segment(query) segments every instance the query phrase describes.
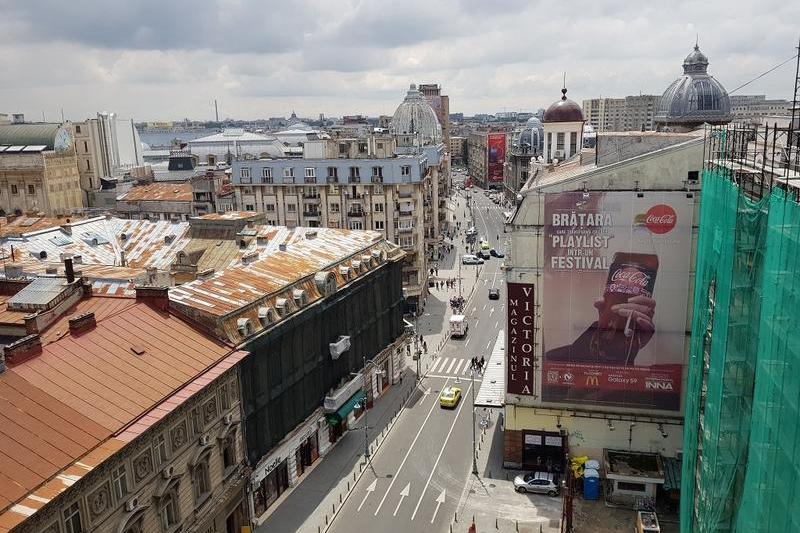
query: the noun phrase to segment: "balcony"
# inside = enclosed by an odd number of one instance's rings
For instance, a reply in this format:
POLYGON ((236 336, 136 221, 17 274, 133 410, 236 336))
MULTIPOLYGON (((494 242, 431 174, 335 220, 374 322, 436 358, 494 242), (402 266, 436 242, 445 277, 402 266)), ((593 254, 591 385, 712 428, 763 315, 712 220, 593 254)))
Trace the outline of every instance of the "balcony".
POLYGON ((398 226, 397 231, 400 233, 410 233, 414 231, 416 229, 412 226, 398 226))
POLYGON ((318 201, 320 200, 320 196, 315 192, 316 193, 303 193, 302 196, 303 199, 313 201, 318 201))
POLYGON ((378 184, 383 183, 383 177, 381 176, 372 176, 371 181, 372 183, 376 183, 378 184))
POLYGON ((399 207, 398 211, 402 214, 410 214, 414 212, 414 208, 413 204, 401 204, 399 207))
POLYGON ((362 210, 350 210, 352 211, 348 211, 347 216, 350 217, 364 217, 366 213, 362 210))
POLYGON ((303 217, 306 218, 320 217, 320 212, 318 211, 303 211, 303 217))
POLYGON ((397 195, 401 198, 411 198, 413 195, 413 191, 409 190, 401 190, 397 195))
POLYGON ((337 184, 339 183, 338 176, 328 176, 327 179, 327 183, 330 184, 337 184))

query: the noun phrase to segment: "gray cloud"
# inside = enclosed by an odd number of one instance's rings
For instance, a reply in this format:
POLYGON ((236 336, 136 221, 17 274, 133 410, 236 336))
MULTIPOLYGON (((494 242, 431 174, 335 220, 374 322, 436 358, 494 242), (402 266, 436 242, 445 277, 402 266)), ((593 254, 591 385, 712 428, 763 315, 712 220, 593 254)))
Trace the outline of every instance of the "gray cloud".
MULTIPOLYGON (((451 97, 451 110, 469 113, 542 108, 558 97, 562 76, 565 71, 572 99, 660 92, 681 72, 681 63, 699 33, 701 46, 711 59, 711 72, 731 90, 793 54, 800 8, 796 2, 709 0, 705 2, 641 3, 619 0, 568 3, 557 0, 506 0, 502 1, 460 0, 387 2, 367 0, 268 2, 253 0, 136 0, 39 0, 35 2, 0 1, 0 72, 8 73, 0 87, 1 112, 22 111, 37 118, 43 109, 51 117, 61 106, 72 119, 88 116, 103 108, 139 119, 210 118, 213 98, 219 99, 226 116, 251 118, 283 114, 295 108, 300 114, 392 113, 410 82, 438 82, 451 97)), ((745 88, 747 93, 765 93, 772 97, 789 97, 792 87, 793 65, 789 65, 745 88)))

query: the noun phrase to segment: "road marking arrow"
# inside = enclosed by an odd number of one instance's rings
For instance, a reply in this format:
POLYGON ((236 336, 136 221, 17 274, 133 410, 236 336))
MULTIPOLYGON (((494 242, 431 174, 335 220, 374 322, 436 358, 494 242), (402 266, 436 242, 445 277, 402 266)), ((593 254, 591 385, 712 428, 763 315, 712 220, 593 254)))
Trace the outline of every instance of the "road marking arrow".
POLYGON ((490 308, 490 311, 489 316, 491 316, 492 315, 494 311, 494 307, 490 308))
POLYGON ((400 499, 392 516, 396 516, 399 509, 402 503, 407 496, 409 496, 410 488, 410 481, 402 490, 400 493, 400 499))
POLYGON ((360 504, 357 509, 357 512, 359 512, 363 506, 370 494, 376 490, 376 486, 377 480, 376 478, 366 489, 366 493, 360 504))
POLYGON ((437 504, 435 510, 431 519, 430 523, 433 524, 438 512, 441 505, 445 500, 445 490, 442 490, 440 494, 435 501, 436 501, 437 504))

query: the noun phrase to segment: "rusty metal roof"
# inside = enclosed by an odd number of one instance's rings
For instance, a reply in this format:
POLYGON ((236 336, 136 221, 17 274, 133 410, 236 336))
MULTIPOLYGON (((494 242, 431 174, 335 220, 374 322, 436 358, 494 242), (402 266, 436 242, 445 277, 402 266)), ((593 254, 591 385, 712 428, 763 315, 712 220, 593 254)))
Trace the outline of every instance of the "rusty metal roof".
POLYGON ((36 511, 181 403, 223 370, 235 364, 244 354, 199 332, 180 319, 131 299, 93 297, 79 302, 45 334, 41 354, 0 374, 0 532, 6 532, 36 511), (68 333, 67 316, 93 311, 98 324, 92 329, 78 336, 68 333))
POLYGON ((192 202, 192 185, 188 183, 155 183, 133 187, 127 192, 117 197, 118 201, 134 202, 141 201, 159 201, 182 202, 192 202))
POLYGON ((73 216, 66 218, 56 218, 40 216, 32 216, 24 215, 16 218, 5 223, 1 223, 4 219, 0 218, 0 238, 11 237, 18 237, 24 234, 48 228, 57 227, 63 224, 79 220, 83 217, 73 216))
POLYGON ((246 220, 265 216, 261 213, 250 211, 227 211, 229 212, 217 213, 211 213, 197 217, 198 218, 204 220, 246 220))

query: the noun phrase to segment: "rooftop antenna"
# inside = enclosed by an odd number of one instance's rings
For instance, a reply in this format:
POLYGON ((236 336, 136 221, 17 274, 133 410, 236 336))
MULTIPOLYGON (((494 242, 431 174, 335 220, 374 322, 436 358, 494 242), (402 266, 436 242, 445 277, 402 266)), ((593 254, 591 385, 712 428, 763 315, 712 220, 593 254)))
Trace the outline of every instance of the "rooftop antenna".
POLYGON ((695 49, 699 49, 699 34, 700 33, 696 34, 696 38, 695 49))
POLYGON ((61 108, 60 112, 61 116, 61 120, 63 124, 65 121, 64 117, 64 113, 63 108, 61 108))
POLYGON ((563 75, 563 81, 562 88, 566 88, 566 72, 564 72, 563 75))

